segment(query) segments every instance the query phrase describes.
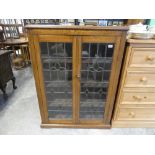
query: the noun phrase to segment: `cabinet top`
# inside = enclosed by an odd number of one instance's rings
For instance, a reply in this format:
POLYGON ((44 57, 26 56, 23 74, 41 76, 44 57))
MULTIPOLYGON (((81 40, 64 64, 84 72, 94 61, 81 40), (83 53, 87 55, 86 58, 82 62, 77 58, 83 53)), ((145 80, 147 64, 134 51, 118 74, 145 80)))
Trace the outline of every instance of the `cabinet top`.
POLYGON ((155 44, 155 39, 129 39, 128 38, 127 43, 132 44, 155 44))
POLYGON ((5 54, 9 54, 14 52, 11 50, 0 50, 0 56, 5 54))
POLYGON ((25 27, 25 28, 30 29, 63 29, 67 30, 65 29, 72 30, 70 29, 75 30, 110 30, 114 31, 112 30, 122 31, 126 31, 128 30, 128 26, 71 26, 55 25, 28 25, 26 26, 25 27))

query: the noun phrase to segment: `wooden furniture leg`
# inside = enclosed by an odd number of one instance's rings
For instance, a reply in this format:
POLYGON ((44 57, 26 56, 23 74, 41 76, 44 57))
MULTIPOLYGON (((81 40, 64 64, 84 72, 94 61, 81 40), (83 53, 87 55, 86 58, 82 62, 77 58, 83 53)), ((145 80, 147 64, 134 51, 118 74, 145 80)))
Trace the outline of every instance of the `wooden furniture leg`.
POLYGON ((15 85, 16 79, 14 76, 12 79, 13 87, 13 89, 17 89, 17 86, 15 85))
POLYGON ((13 74, 13 72, 11 66, 10 55, 12 52, 13 51, 5 50, 0 50, 0 89, 2 90, 4 98, 6 99, 7 97, 6 90, 7 82, 11 80, 12 80, 13 85, 13 89, 16 89, 17 88, 15 84, 16 79, 15 78, 13 74))
POLYGON ((4 99, 7 99, 8 95, 7 97, 6 90, 6 88, 7 84, 5 84, 1 87, 1 91, 2 89, 4 99))

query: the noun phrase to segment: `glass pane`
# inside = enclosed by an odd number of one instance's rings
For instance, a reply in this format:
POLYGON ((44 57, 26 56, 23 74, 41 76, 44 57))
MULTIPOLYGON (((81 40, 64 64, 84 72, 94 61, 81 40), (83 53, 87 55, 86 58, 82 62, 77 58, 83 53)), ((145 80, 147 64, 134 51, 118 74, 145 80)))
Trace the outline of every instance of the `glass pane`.
POLYGON ((42 63, 44 80, 46 97, 47 99, 48 113, 49 119, 71 119, 72 117, 72 43, 62 43, 46 42, 42 42, 40 43, 41 55, 42 63))
POLYGON ((104 111, 108 88, 109 80, 110 75, 111 71, 112 58, 114 49, 114 44, 106 43, 83 43, 82 46, 82 56, 81 61, 82 59, 81 70, 81 81, 80 102, 80 119, 103 119, 104 115, 104 111))

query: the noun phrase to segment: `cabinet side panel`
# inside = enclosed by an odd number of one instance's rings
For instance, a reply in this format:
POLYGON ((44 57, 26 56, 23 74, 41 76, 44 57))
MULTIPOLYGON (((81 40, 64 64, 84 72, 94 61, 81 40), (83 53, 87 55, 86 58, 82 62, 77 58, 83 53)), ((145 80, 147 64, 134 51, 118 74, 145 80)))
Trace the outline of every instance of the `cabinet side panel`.
POLYGON ((105 110, 105 116, 106 116, 104 121, 105 121, 106 125, 107 124, 111 122, 111 120, 113 109, 114 103, 117 89, 118 83, 120 72, 121 66, 124 50, 125 43, 126 37, 126 32, 122 32, 122 35, 121 36, 116 38, 116 41, 117 49, 115 49, 116 51, 114 53, 114 57, 112 67, 112 71, 110 79, 109 91, 108 94, 109 94, 107 100, 107 104, 105 110))
POLYGON ((39 82, 38 67, 37 67, 38 65, 36 59, 36 53, 34 41, 34 36, 31 35, 31 30, 28 31, 29 46, 30 56, 32 64, 33 71, 35 82, 35 83, 37 94, 39 105, 40 113, 42 121, 42 123, 47 123, 46 116, 45 118, 45 113, 43 109, 43 104, 41 103, 43 103, 41 95, 41 90, 39 82))

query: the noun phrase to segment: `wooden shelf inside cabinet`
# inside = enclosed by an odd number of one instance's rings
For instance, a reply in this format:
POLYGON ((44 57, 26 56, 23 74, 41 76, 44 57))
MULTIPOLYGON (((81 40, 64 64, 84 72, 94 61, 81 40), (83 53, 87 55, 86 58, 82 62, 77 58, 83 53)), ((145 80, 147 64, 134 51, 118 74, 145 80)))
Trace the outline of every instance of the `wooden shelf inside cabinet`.
POLYGON ((33 69, 36 85, 42 122, 42 127, 63 127, 86 128, 109 128, 111 125, 111 119, 118 81, 124 49, 127 27, 97 27, 75 26, 64 26, 30 25, 32 26, 27 26, 31 55, 33 69))

